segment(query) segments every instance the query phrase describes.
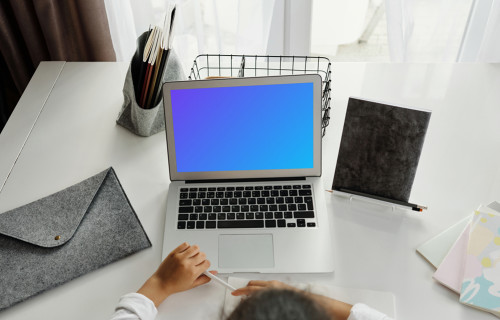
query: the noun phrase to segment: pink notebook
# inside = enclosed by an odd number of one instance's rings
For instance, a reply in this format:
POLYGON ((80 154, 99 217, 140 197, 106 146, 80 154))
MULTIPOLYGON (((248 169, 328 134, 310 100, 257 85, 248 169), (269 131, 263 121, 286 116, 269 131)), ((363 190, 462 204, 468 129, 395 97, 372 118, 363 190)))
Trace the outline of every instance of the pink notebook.
POLYGON ((468 223, 467 225, 453 245, 432 277, 438 282, 459 294, 462 284, 464 268, 465 256, 468 244, 470 227, 471 223, 468 223))

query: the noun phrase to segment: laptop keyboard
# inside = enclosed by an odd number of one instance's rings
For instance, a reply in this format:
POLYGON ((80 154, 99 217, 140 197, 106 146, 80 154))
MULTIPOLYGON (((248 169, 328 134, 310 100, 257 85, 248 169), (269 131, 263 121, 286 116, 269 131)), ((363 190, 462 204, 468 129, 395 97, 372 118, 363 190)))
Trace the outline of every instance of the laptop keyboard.
POLYGON ((241 228, 299 228, 316 227, 316 222, 311 184, 291 184, 289 185, 240 186, 212 187, 194 187, 180 188, 177 229, 210 229, 241 228))

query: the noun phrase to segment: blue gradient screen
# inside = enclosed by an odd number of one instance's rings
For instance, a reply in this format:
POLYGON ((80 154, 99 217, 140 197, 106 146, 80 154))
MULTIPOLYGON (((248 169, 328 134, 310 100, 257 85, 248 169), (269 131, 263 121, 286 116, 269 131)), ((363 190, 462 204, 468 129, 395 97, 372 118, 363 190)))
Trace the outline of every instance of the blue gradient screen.
POLYGON ((282 84, 171 90, 171 99, 177 172, 231 171, 240 170, 304 169, 313 167, 314 120, 313 91, 313 83, 295 83, 291 84, 282 84))

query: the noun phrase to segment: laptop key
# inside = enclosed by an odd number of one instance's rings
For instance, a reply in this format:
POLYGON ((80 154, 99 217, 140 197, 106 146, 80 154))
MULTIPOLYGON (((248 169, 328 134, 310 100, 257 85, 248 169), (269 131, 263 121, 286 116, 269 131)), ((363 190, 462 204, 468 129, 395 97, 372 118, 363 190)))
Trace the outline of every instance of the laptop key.
POLYGON ((296 190, 289 190, 289 196, 290 196, 294 197, 298 195, 298 191, 296 190))
POLYGON ((216 220, 217 216, 217 214, 213 213, 209 213, 208 215, 208 219, 211 220, 216 220))
POLYGON ((281 211, 287 211, 287 205, 283 204, 281 204, 278 206, 278 210, 281 211))
POLYGON ((191 206, 192 204, 192 200, 188 200, 190 199, 186 200, 180 200, 179 202, 179 206, 191 206))
POLYGON ((250 211, 254 212, 259 211, 259 206, 257 205, 250 205, 250 211))
POLYGON ((229 206, 223 206, 222 208, 222 212, 230 212, 230 208, 232 207, 229 206))
POLYGON ((262 212, 256 212, 255 215, 255 219, 263 219, 264 215, 262 212))
POLYGON ((225 191, 225 187, 217 187, 217 191, 225 191))
POLYGON ((298 204, 297 207, 299 211, 305 211, 307 209, 305 204, 301 203, 303 204, 298 204))
POLYGON ((190 193, 191 192, 198 191, 198 188, 189 188, 190 193))
POLYGON ((311 189, 311 185, 303 185, 302 188, 305 189, 311 189))
POLYGON ((193 213, 194 211, 194 207, 190 206, 186 207, 179 207, 179 213, 193 213))
POLYGON ((287 227, 292 228, 296 227, 296 224, 294 223, 287 223, 287 227))
POLYGON ((245 190, 249 191, 247 190, 254 190, 254 187, 252 186, 246 186, 245 189, 245 190))
POLYGON ((220 205, 228 205, 229 203, 229 199, 220 199, 220 205))
POLYGON ((200 205, 201 205, 201 199, 193 199, 193 205, 197 205, 195 206, 200 205))
POLYGON ((257 203, 257 199, 255 198, 248 198, 248 199, 247 203, 250 204, 255 204, 257 203))
POLYGON ((182 199, 187 199, 188 197, 188 193, 186 192, 181 192, 179 196, 181 200, 182 199))
POLYGON ((215 192, 209 192, 211 191, 207 192, 207 198, 214 198, 215 196, 215 192))
POLYGON ((206 198, 206 192, 199 192, 198 194, 198 198, 202 199, 205 198, 206 198))
POLYGON ((254 219, 254 213, 252 212, 247 212, 246 215, 246 219, 248 220, 250 219, 254 219))
POLYGON ((211 200, 210 204, 213 205, 219 205, 219 199, 211 199, 211 200))
POLYGON ((197 198, 197 192, 190 192, 189 194, 189 198, 192 199, 197 198))
POLYGON ((189 215, 187 214, 179 214, 178 216, 178 220, 183 221, 183 220, 187 220, 189 219, 189 215))
POLYGON ((210 200, 208 199, 202 199, 202 205, 205 206, 210 205, 210 200))
POLYGON ((269 211, 278 211, 278 206, 276 205, 269 205, 269 211))
POLYGON ((187 229, 195 229, 195 221, 188 221, 187 224, 187 229))
POLYGON ((240 212, 240 206, 238 205, 234 205, 231 207, 231 211, 234 212, 240 212))
POLYGON ((226 213, 218 213, 217 216, 217 220, 225 220, 226 218, 226 213))
POLYGON ((212 207, 210 206, 205 206, 204 208, 204 212, 207 213, 208 213, 212 212, 212 207))
POLYGON ((196 229, 204 229, 205 223, 204 221, 197 221, 196 224, 196 229))
POLYGON ((216 221, 206 221, 206 229, 215 229, 216 227, 216 221))
POLYGON ((292 186, 290 185, 286 185, 282 187, 284 188, 282 189, 289 189, 287 190, 292 189, 292 186))
POLYGON ((279 196, 279 191, 277 190, 272 190, 270 193, 270 194, 272 197, 276 197, 279 196))
POLYGON ((196 206, 194 211, 195 213, 199 213, 203 212, 203 207, 201 206, 196 206))
POLYGON ((194 213, 189 215, 189 220, 193 221, 198 220, 198 214, 194 213))
POLYGON ((293 185, 293 189, 301 189, 302 188, 301 185, 293 185))
POLYGON ((231 213, 227 213, 227 219, 229 220, 233 220, 235 219, 235 215, 237 214, 233 213, 229 212, 231 213))
POLYGON ((265 204, 265 198, 257 198, 257 204, 265 204))
POLYGON ((264 186, 264 190, 271 190, 273 187, 274 186, 264 186))
POLYGON ((312 191, 309 189, 304 190, 303 188, 303 190, 299 190, 299 195, 302 196, 310 196, 312 195, 312 191))
POLYGON ((226 198, 232 198, 233 196, 233 192, 231 191, 227 191, 227 193, 226 191, 224 195, 225 197, 226 198))
POLYGON ((274 217, 273 212, 265 212, 265 219, 274 219, 274 217))
POLYGON ((275 198, 269 197, 270 198, 266 198, 266 203, 269 204, 275 204, 275 198))
POLYGON ((236 205, 238 202, 239 201, 235 198, 233 198, 229 200, 229 204, 232 205, 236 205))
POLYGON ((241 191, 245 190, 244 189, 244 187, 236 187, 236 190, 241 191))
POLYGON ((307 227, 315 227, 316 226, 315 222, 308 222, 307 225, 307 227))
POLYGON ((260 193, 261 195, 260 191, 252 191, 252 196, 253 198, 257 198, 260 197, 260 193))
POLYGON ((244 213, 240 212, 238 213, 236 213, 236 218, 237 220, 241 220, 244 219, 245 215, 244 213))
POLYGON ((287 219, 289 219, 293 218, 293 213, 288 211, 284 213, 284 217, 287 219))
POLYGON ((207 188, 203 187, 204 188, 199 188, 199 191, 207 191, 207 188))
POLYGON ((250 210, 249 206, 247 205, 242 205, 241 207, 241 211, 244 212, 249 212, 250 210))
POLYGON ((181 187, 180 192, 188 192, 188 188, 182 188, 181 187))
POLYGON ((281 212, 275 212, 274 215, 275 219, 283 219, 283 213, 281 212))
POLYGON ((273 189, 277 190, 281 190, 282 188, 282 186, 274 186, 273 189))
POLYGON ((313 205, 313 201, 312 197, 304 197, 304 201, 307 206, 307 210, 313 210, 314 206, 313 205))
POLYGON ((179 221, 177 227, 177 229, 185 229, 186 227, 186 222, 184 221, 179 221))
POLYGON ((297 208, 296 204, 289 204, 288 206, 288 210, 291 211, 296 211, 297 209, 297 208))
POLYGON ((275 228, 276 226, 276 220, 265 220, 265 227, 268 228, 275 228))
POLYGON ((227 187, 226 190, 229 191, 234 191, 235 189, 235 187, 227 187))
POLYGON ((239 198, 239 201, 238 201, 240 205, 246 205, 247 203, 247 198, 239 198))
POLYGON ((259 211, 268 211, 269 209, 268 205, 260 205, 259 207, 259 211))
POLYGON ((298 212, 294 212, 294 218, 297 219, 314 218, 314 211, 296 211, 298 212))
POLYGON ((216 192, 216 198, 223 198, 224 196, 224 192, 216 192))
POLYGON ((264 226, 264 221, 262 220, 227 220, 225 221, 218 221, 217 223, 217 227, 220 228, 263 228, 264 226))
POLYGON ((276 199, 276 203, 279 204, 284 204, 285 202, 285 198, 283 197, 277 197, 276 199))
POLYGON ((282 219, 278 219, 280 220, 277 220, 277 224, 279 228, 287 227, 286 226, 286 220, 282 219))
POLYGON ((199 220, 207 220, 208 214, 204 213, 203 214, 199 214, 198 217, 199 220))
POLYGON ((294 200, 295 203, 303 203, 303 198, 301 197, 295 197, 294 200))
POLYGON ((297 219, 297 226, 300 227, 304 227, 306 226, 305 219, 297 219))
POLYGON ((214 187, 210 187, 209 186, 208 191, 216 191, 216 188, 214 187))
POLYGON ((220 206, 214 206, 213 208, 213 212, 216 212, 217 213, 222 211, 222 207, 220 206))

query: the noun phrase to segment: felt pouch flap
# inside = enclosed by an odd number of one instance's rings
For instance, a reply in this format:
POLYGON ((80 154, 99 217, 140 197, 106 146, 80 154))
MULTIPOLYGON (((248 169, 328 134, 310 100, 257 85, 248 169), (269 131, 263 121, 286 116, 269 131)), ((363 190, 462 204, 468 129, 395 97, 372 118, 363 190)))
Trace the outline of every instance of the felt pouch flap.
POLYGON ((56 193, 12 210, 6 212, 0 215, 0 234, 10 237, 38 246, 47 248, 61 246, 71 239, 78 228, 90 205, 94 199, 104 180, 111 171, 114 174, 113 168, 108 169, 96 175, 56 193))

